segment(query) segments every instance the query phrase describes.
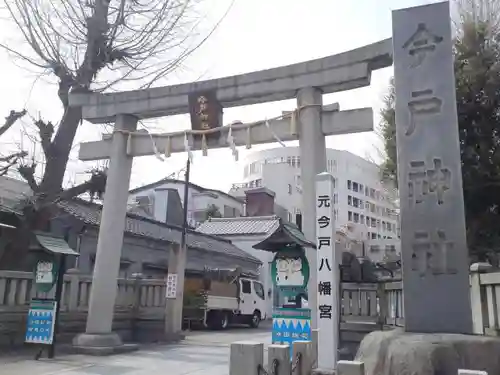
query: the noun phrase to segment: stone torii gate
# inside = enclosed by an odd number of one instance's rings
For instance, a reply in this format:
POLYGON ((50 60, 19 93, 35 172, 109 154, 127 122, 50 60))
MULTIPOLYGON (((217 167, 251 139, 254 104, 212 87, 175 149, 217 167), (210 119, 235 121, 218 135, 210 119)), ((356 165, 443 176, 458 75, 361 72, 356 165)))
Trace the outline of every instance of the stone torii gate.
MULTIPOLYGON (((300 140, 301 170, 303 190, 303 230, 307 239, 315 241, 315 176, 326 170, 325 136, 368 131, 373 130, 373 115, 371 107, 339 112, 338 105, 322 106, 322 95, 363 87, 370 85, 372 71, 392 65, 392 39, 386 40, 340 54, 296 64, 230 77, 180 85, 109 94, 70 94, 70 106, 82 106, 83 118, 93 123, 115 122, 114 135, 105 137, 100 141, 83 143, 80 148, 80 160, 110 159, 106 189, 104 200, 87 322, 86 333, 75 338, 74 345, 91 348, 121 346, 120 338, 112 332, 112 325, 116 288, 123 237, 132 161, 133 157, 160 153, 165 154, 206 149, 204 140, 190 136, 197 133, 189 130, 175 133, 163 134, 147 134, 136 132, 137 122, 142 119, 189 113, 188 95, 193 92, 215 90, 217 99, 224 108, 297 98, 297 110, 285 114, 278 119, 251 124, 240 124, 218 128, 209 132, 220 133, 219 141, 208 140, 208 148, 245 146, 280 141, 300 140)), ((307 257, 310 264, 309 303, 314 312, 316 308, 316 251, 309 251, 307 257)), ((312 328, 317 328, 315 312, 312 316, 312 328)))

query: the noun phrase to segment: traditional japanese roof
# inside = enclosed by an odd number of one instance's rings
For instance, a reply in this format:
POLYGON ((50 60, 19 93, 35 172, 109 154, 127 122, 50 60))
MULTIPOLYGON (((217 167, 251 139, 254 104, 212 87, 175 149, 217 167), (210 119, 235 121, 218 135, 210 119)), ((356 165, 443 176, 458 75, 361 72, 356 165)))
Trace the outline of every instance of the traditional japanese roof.
MULTIPOLYGON (((182 232, 182 228, 172 225, 163 223, 134 214, 127 213, 125 231, 134 235, 180 244, 182 232)), ((235 246, 228 240, 214 236, 197 232, 189 229, 186 238, 187 244, 189 248, 203 250, 231 256, 232 257, 244 259, 257 264, 261 264, 261 261, 235 246)), ((100 225, 102 206, 81 200, 76 199, 71 201, 64 201, 59 203, 59 207, 68 213, 78 218, 87 224, 96 226, 100 225)))
POLYGON ((275 252, 281 249, 286 245, 292 244, 301 246, 302 247, 310 247, 314 248, 316 247, 314 243, 306 239, 304 235, 297 226, 291 223, 284 223, 280 221, 280 226, 273 231, 268 237, 259 243, 258 243, 251 247, 255 249, 264 250, 268 251, 275 252))
POLYGON ((267 235, 272 233, 280 226, 280 217, 274 215, 270 216, 248 217, 226 218, 213 218, 203 223, 195 230, 199 232, 212 235, 229 236, 261 235, 267 235))
POLYGON ((1 176, 0 183, 0 211, 16 213, 17 214, 21 214, 19 207, 20 207, 19 203, 24 199, 29 198, 32 194, 31 190, 26 182, 5 176, 1 176))

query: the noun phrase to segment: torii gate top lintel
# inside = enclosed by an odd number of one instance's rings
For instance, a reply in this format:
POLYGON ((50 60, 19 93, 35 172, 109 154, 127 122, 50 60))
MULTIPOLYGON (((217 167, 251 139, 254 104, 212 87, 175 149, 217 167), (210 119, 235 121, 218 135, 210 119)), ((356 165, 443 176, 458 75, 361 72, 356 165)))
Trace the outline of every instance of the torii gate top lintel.
POLYGON ((69 98, 71 106, 82 106, 83 117, 93 123, 113 122, 117 114, 129 114, 142 119, 188 113, 188 94, 192 92, 216 89, 218 100, 224 108, 290 99, 296 96, 297 90, 307 87, 317 87, 325 94, 353 89, 370 85, 371 71, 392 66, 392 39, 385 40, 339 54, 290 65, 223 78, 170 86, 115 93, 99 94, 73 93, 69 98))

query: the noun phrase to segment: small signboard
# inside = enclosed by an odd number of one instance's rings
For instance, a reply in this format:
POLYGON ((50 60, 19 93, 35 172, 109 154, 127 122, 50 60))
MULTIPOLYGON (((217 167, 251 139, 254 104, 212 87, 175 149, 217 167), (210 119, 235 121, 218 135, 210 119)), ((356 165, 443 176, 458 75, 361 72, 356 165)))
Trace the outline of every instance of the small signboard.
POLYGON ((25 337, 25 342, 28 343, 50 345, 53 343, 54 333, 54 327, 55 323, 57 302, 53 300, 43 300, 33 299, 31 302, 27 322, 27 327, 25 337))
POLYGON ((169 299, 175 299, 177 294, 177 274, 169 274, 167 275, 166 294, 166 298, 169 299))
POLYGON ((188 97, 191 121, 193 130, 206 130, 216 128, 221 126, 221 120, 222 108, 217 99, 216 90, 211 90, 207 91, 193 92, 188 97))
POLYGON ((35 274, 35 282, 38 284, 49 284, 51 287, 55 283, 55 279, 54 275, 55 271, 54 263, 51 261, 46 261, 40 260, 37 264, 35 274))

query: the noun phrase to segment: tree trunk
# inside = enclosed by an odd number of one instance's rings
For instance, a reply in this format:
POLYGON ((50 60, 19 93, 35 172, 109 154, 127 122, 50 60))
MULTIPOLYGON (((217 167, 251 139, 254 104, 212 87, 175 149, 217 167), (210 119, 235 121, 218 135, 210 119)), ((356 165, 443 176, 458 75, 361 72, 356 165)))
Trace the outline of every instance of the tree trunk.
POLYGON ((46 155, 46 166, 43 178, 40 184, 38 193, 43 197, 42 200, 50 200, 62 190, 63 183, 70 152, 71 150, 78 126, 81 120, 81 108, 77 107, 67 107, 55 137, 51 144, 48 155, 46 155))

